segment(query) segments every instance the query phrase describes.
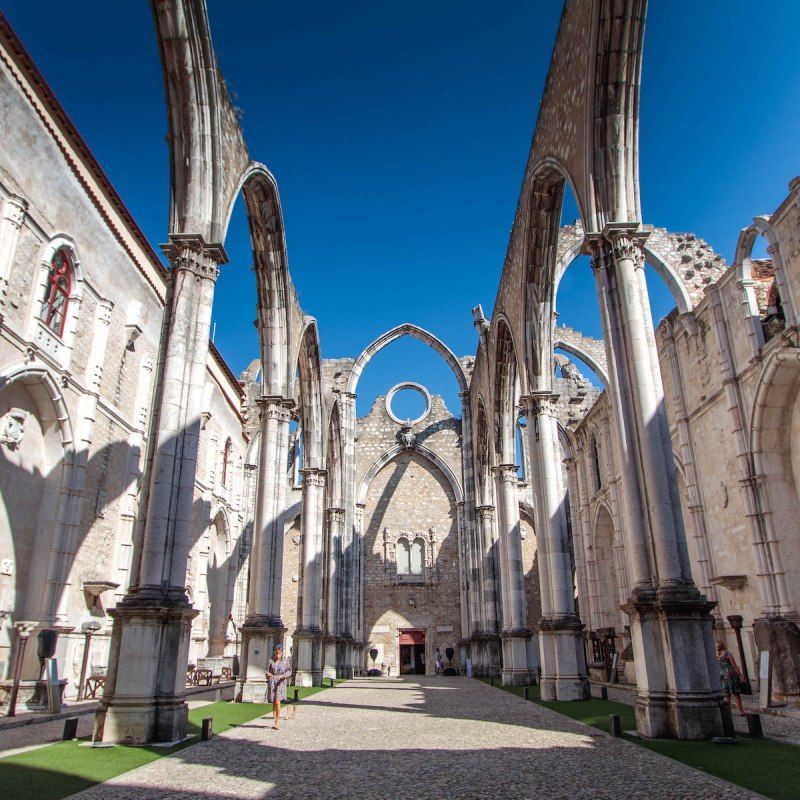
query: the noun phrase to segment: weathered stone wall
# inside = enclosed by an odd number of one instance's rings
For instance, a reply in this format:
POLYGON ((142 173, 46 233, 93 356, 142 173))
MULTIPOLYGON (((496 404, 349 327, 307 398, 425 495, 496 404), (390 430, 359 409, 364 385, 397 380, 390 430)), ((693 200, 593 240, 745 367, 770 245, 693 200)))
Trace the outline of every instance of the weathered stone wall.
MULTIPOLYGON (((427 458, 410 448, 402 450, 377 473, 367 490, 364 520, 364 623, 367 653, 374 645, 380 651, 379 660, 392 667, 392 675, 399 670, 398 631, 405 628, 424 630, 426 643, 425 671, 433 673, 436 647, 444 654, 447 647, 455 647, 461 638, 461 617, 459 545, 456 499, 453 489, 444 474, 427 458), (424 584, 398 581, 395 562, 387 563, 383 532, 386 528, 394 535, 402 531, 420 535, 426 540, 426 557, 431 529, 434 536, 432 567, 424 584)), ((447 411, 440 397, 433 395, 431 414, 412 428, 419 443, 432 450, 460 477, 460 422, 447 411)), ((370 466, 396 443, 400 426, 389 418, 385 408, 385 398, 378 397, 369 415, 357 421, 357 472, 359 485, 370 466)))

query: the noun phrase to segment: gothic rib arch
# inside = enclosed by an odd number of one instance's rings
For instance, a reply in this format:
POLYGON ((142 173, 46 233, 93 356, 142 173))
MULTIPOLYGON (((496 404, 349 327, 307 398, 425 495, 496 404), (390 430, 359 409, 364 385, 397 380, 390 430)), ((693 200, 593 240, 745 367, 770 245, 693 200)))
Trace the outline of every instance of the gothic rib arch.
POLYGON ((404 323, 386 332, 377 338, 364 349, 354 364, 347 382, 346 393, 355 394, 360 376, 366 366, 373 357, 388 345, 404 336, 410 336, 417 339, 430 347, 441 356, 452 370, 458 383, 460 392, 466 392, 468 388, 468 383, 462 366, 452 351, 438 337, 426 330, 411 323, 404 323))
POLYGON ((518 353, 514 343, 512 329, 504 315, 495 314, 493 321, 495 325, 494 366, 491 382, 493 392, 494 442, 494 456, 498 464, 514 464, 516 456, 516 430, 517 408, 522 386, 518 353))
POLYGON ((324 448, 326 443, 324 433, 324 406, 322 396, 320 356, 320 349, 317 322, 312 318, 307 318, 299 343, 296 358, 292 362, 297 364, 297 377, 291 395, 298 404, 303 440, 303 467, 320 469, 324 467, 324 448))
POLYGON ((361 482, 356 498, 356 505, 365 506, 369 487, 376 476, 382 469, 404 451, 409 450, 428 460, 432 465, 442 473, 450 486, 454 496, 456 504, 463 502, 464 498, 464 492, 455 474, 448 464, 437 454, 423 445, 415 443, 409 448, 397 443, 380 456, 376 460, 370 467, 361 482))
POLYGON ((610 387, 609 377, 605 368, 589 352, 573 342, 566 340, 563 336, 559 334, 559 329, 556 327, 553 337, 553 351, 559 349, 577 358, 589 367, 601 382, 605 390, 608 391, 610 387))
POLYGON ((344 487, 343 452, 343 434, 338 397, 334 402, 328 417, 326 457, 327 481, 326 487, 327 497, 327 508, 343 508, 345 492, 344 487))
POLYGON ((476 500, 479 505, 493 505, 493 496, 491 476, 491 466, 493 462, 491 450, 491 439, 486 404, 482 395, 477 392, 477 401, 475 410, 474 463, 474 470, 476 495, 476 500))

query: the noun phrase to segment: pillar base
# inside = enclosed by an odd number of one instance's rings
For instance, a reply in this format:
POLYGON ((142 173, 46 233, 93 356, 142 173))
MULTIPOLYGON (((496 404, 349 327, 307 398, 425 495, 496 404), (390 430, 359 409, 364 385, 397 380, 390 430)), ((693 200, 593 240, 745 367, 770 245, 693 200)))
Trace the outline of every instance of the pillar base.
POLYGON ((637 676, 637 697, 635 707, 638 733, 650 738, 673 738, 689 740, 706 740, 723 734, 722 703, 713 637, 713 619, 710 612, 714 605, 698 592, 693 585, 663 587, 653 594, 633 594, 629 603, 622 609, 630 615, 632 640, 637 676))
POLYGON ((502 652, 502 685, 529 685, 532 679, 530 666, 528 658, 528 642, 532 633, 526 629, 505 631, 501 634, 502 652))
POLYGON ((188 729, 188 709, 185 702, 186 671, 192 620, 199 612, 185 605, 171 606, 121 605, 107 612, 114 619, 106 689, 96 718, 93 737, 95 741, 135 745, 157 742, 174 742, 186 737, 188 729))
POLYGON ((336 669, 337 673, 336 677, 343 679, 351 679, 354 675, 354 670, 355 658, 353 652, 353 643, 352 639, 346 637, 337 641, 336 649, 336 669))
POLYGON ((542 673, 541 682, 541 699, 547 701, 571 701, 587 699, 589 695, 589 686, 585 663, 582 635, 583 626, 577 616, 561 618, 542 618, 539 623, 539 641, 542 673))
POLYGON ((322 649, 323 635, 319 629, 297 628, 293 635, 293 665, 295 672, 295 686, 318 687, 322 685, 322 649))
POLYGON ((339 677, 338 673, 340 668, 339 654, 340 646, 339 640, 334 637, 325 637, 322 644, 323 650, 323 660, 322 679, 327 680, 339 677))
POLYGON ((242 638, 242 661, 240 672, 238 696, 241 702, 262 703, 268 702, 267 695, 266 664, 272 655, 273 647, 282 642, 287 629, 278 621, 256 617, 250 617, 241 628, 242 638))

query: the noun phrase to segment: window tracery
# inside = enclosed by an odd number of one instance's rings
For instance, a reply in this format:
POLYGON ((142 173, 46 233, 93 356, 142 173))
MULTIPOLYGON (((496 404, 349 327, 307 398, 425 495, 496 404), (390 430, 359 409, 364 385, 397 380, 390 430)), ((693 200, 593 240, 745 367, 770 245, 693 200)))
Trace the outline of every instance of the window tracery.
POLYGON ((434 584, 438 582, 438 569, 436 565, 437 539, 435 528, 431 527, 427 532, 419 531, 398 530, 394 531, 387 527, 383 531, 384 546, 385 576, 387 584, 410 583, 434 584))
POLYGON ((51 260, 40 314, 40 319, 55 333, 60 337, 63 336, 64 328, 70 296, 72 292, 72 267, 67 250, 63 247, 56 251, 51 260))

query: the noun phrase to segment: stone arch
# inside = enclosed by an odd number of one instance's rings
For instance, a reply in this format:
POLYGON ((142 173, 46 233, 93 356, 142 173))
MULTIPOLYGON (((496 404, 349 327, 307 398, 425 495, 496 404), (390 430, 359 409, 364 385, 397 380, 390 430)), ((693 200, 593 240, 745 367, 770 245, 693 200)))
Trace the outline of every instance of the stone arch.
POLYGON ((499 464, 513 464, 516 448, 516 429, 517 405, 520 392, 519 365, 510 326, 504 318, 498 318, 495 329, 494 392, 493 404, 494 412, 494 444, 495 458, 499 464))
POLYGON ((579 359, 592 370, 602 384, 604 389, 608 391, 610 387, 609 378, 604 356, 602 359, 600 353, 594 353, 588 348, 593 344, 598 344, 597 340, 586 337, 571 329, 557 327, 554 332, 553 339, 553 351, 559 349, 579 359))
POLYGON ((468 383, 462 366, 451 350, 440 340, 434 335, 428 331, 410 323, 405 323, 386 332, 376 339, 364 349, 354 364, 347 382, 346 393, 355 394, 360 376, 369 361, 380 351, 391 343, 404 336, 410 336, 417 339, 430 347, 441 356, 452 370, 458 383, 460 392, 467 392, 468 383))
POLYGON ((765 526, 764 541, 757 543, 758 572, 766 577, 769 585, 768 604, 777 606, 770 611, 789 614, 800 606, 800 595, 790 595, 790 587, 797 587, 800 576, 800 538, 797 534, 796 521, 800 513, 800 450, 796 444, 800 435, 800 348, 782 348, 771 352, 766 362, 755 394, 750 432, 750 446, 753 462, 753 470, 757 483, 762 486, 762 518, 765 526))
POLYGON ((588 562, 589 578, 592 584, 590 603, 595 628, 608 627, 617 627, 618 621, 617 608, 620 602, 614 552, 616 533, 612 514, 606 503, 601 500, 596 502, 592 515, 591 537, 587 547, 593 555, 588 562))
POLYGON ((300 340, 297 358, 298 381, 293 394, 300 407, 300 422, 303 440, 303 468, 322 468, 324 464, 323 456, 324 448, 324 407, 322 397, 319 337, 316 321, 308 317, 300 340))
POLYGON ((476 498, 479 505, 493 506, 493 483, 491 477, 491 467, 493 462, 491 447, 490 425, 485 402, 482 395, 478 392, 476 407, 475 432, 474 439, 475 443, 474 456, 474 471, 476 486, 476 498))
MULTIPOLYGON (((47 626, 55 622, 67 587, 66 580, 74 561, 74 547, 69 546, 71 535, 77 532, 79 513, 78 476, 72 428, 68 409, 56 379, 46 366, 38 362, 24 363, 18 362, 7 366, 0 374, 0 412, 3 442, 0 449, 0 546, 13 560, 13 575, 0 577, 0 594, 5 595, 3 606, 12 610, 14 619, 35 619, 47 626), (10 428, 7 419, 11 416, 18 416, 10 428), (22 413, 18 415, 7 414, 15 408, 22 413)), ((0 651, 11 645, 0 640, 0 651)))
POLYGON ((226 642, 227 620, 233 606, 233 595, 234 577, 231 560, 232 540, 227 510, 224 506, 218 506, 211 515, 209 531, 210 537, 208 562, 206 570, 207 602, 209 607, 208 624, 208 656, 223 656, 226 642))
POLYGON ((455 474, 449 466, 440 456, 423 445, 415 443, 411 448, 407 448, 400 444, 396 444, 379 457, 370 467, 361 482, 356 499, 356 505, 365 505, 370 484, 380 471, 403 451, 409 449, 426 459, 443 474, 449 484, 455 498, 455 503, 462 503, 464 498, 463 490, 455 474))
POLYGON ((344 474, 342 461, 343 453, 342 443, 343 435, 338 399, 333 405, 329 419, 328 430, 328 439, 326 451, 327 485, 327 508, 342 508, 344 497, 344 474))

